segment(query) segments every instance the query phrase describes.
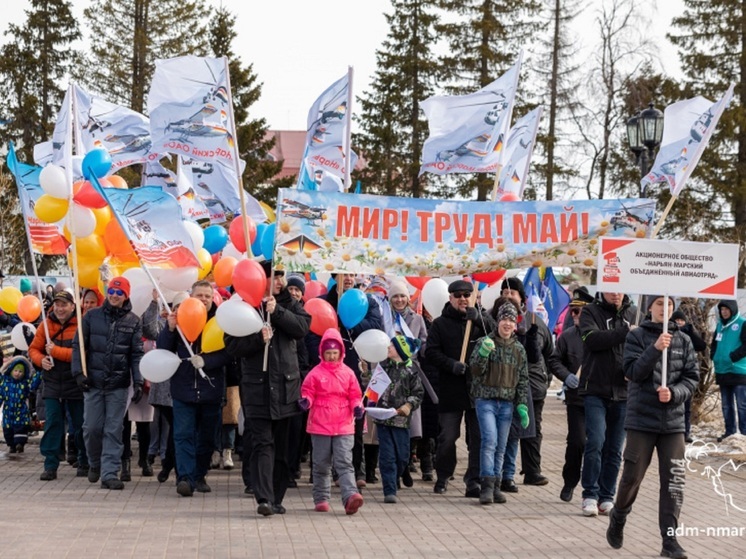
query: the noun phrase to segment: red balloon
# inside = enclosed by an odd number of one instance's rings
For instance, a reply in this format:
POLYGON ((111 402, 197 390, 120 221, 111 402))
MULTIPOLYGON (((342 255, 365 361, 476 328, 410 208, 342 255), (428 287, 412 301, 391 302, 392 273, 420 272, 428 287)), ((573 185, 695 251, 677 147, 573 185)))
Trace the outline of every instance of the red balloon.
POLYGON ((511 192, 507 192, 501 196, 500 201, 503 202, 515 201, 519 201, 522 199, 515 193, 511 192))
POLYGON ((328 328, 338 329, 337 315, 332 306, 326 300, 318 298, 313 298, 305 303, 304 309, 311 317, 310 331, 322 337, 328 328))
MULTIPOLYGON (((229 238, 238 251, 242 253, 246 252, 247 246, 245 239, 242 217, 240 216, 232 221, 229 227, 229 238)), ((256 238, 257 232, 256 225, 253 219, 249 216, 247 216, 248 229, 250 240, 249 245, 253 244, 256 238)))
POLYGON ((502 279, 506 275, 506 270, 496 270, 498 271, 484 272, 478 272, 472 274, 472 278, 476 281, 482 282, 491 285, 502 279))
POLYGON ((99 209, 107 206, 107 202, 103 198, 93 187, 90 182, 86 181, 81 186, 79 190, 74 194, 73 199, 75 202, 85 207, 99 209))
POLYGON ((244 301, 254 307, 259 307, 265 294, 267 286, 267 279, 264 271, 261 265, 257 262, 253 260, 243 260, 237 263, 233 271, 232 280, 232 284, 235 290, 244 301))
POLYGON ((315 298, 326 294, 328 290, 326 286, 321 282, 317 280, 312 280, 307 282, 305 288, 305 293, 303 296, 303 301, 307 302, 315 298))
POLYGON ((405 278, 408 283, 420 291, 424 286, 431 278, 427 276, 411 276, 405 278))

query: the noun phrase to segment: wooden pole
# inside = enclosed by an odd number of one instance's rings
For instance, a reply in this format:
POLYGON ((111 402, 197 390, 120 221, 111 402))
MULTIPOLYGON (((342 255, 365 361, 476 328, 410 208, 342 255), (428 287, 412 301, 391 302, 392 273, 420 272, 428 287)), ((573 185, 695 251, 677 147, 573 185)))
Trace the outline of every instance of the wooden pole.
MULTIPOLYGON (((468 320, 466 325, 464 337, 462 344, 462 348, 460 358, 461 363, 466 363, 466 355, 467 351, 472 328, 472 321, 468 320)), ((476 303, 477 293, 476 286, 473 287, 472 293, 469 299, 469 306, 474 307, 476 303)))

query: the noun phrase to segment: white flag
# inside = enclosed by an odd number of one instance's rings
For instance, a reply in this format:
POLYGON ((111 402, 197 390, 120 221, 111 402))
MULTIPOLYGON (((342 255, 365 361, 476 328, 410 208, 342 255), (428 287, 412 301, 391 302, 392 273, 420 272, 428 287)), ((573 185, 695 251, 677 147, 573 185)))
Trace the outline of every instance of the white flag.
POLYGON ((532 154, 535 146, 535 142, 542 111, 540 106, 517 121, 508 134, 508 138, 502 159, 503 165, 500 174, 496 200, 506 193, 513 193, 522 199, 524 189, 532 154))
POLYGON ((660 149, 650 172, 640 181, 643 191, 651 184, 664 183, 668 185, 673 196, 678 195, 697 164, 722 114, 732 98, 734 86, 731 85, 721 99, 714 103, 700 96, 669 105, 664 112, 664 131, 660 149))

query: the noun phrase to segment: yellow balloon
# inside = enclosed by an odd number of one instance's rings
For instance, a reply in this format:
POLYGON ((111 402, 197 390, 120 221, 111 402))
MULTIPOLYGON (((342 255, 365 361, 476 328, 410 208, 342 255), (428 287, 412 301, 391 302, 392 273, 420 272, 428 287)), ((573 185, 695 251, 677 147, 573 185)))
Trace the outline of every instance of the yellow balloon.
POLYGON ((218 324, 216 318, 214 317, 207 321, 202 333, 202 351, 205 353, 215 352, 225 348, 224 333, 218 324))
POLYGON ((103 236, 106 230, 106 226, 112 218, 112 213, 110 208, 108 205, 104 207, 96 209, 97 208, 92 208, 92 210, 96 219, 96 227, 94 233, 97 235, 103 236))
POLYGON ((34 206, 34 211, 39 219, 48 223, 55 223, 61 220, 66 216, 68 209, 68 200, 53 197, 47 194, 43 194, 36 202, 34 206))
POLYGON ((276 214, 273 208, 272 208, 266 203, 261 201, 259 202, 266 216, 269 223, 272 223, 276 221, 276 214))
MULTIPOLYGON (((99 269, 102 263, 103 259, 99 258, 93 258, 78 254, 77 261, 78 282, 81 287, 86 288, 94 289, 98 287, 98 281, 100 276, 99 269)), ((68 253, 68 263, 71 270, 74 270, 72 253, 68 253)))
POLYGON ((198 279, 201 280, 205 278, 209 274, 212 269, 213 265, 212 256, 206 249, 200 248, 197 252, 197 258, 199 262, 198 279))
POLYGON ((103 260, 107 254, 106 246, 102 237, 95 234, 93 234, 83 238, 76 239, 76 246, 79 256, 85 257, 90 259, 103 260))
POLYGON ((18 305, 23 296, 21 292, 18 288, 11 286, 0 289, 0 307, 6 314, 16 314, 18 309, 18 305))

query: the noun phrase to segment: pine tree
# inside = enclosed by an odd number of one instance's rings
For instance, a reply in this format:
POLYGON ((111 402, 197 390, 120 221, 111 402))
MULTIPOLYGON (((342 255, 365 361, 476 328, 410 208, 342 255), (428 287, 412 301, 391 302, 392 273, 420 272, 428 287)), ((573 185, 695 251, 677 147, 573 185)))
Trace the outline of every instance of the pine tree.
POLYGON ((428 134, 426 122, 419 103, 433 94, 433 86, 439 70, 437 61, 431 50, 436 40, 434 29, 437 18, 433 11, 435 4, 434 0, 393 0, 391 13, 385 15, 391 31, 377 53, 377 68, 370 89, 360 98, 361 113, 357 120, 362 131, 354 137, 353 146, 357 148, 366 162, 366 169, 352 178, 361 180, 366 192, 376 192, 392 195, 422 197, 427 193, 427 179, 419 176, 422 146, 428 134))
POLYGON ((236 18, 227 8, 219 7, 211 22, 209 32, 209 43, 212 54, 217 57, 226 56, 229 61, 229 69, 237 136, 240 155, 247 163, 243 176, 243 187, 257 198, 274 206, 278 187, 291 185, 291 181, 273 182, 269 180, 282 169, 282 162, 270 161, 268 155, 275 142, 274 138, 268 139, 268 130, 265 118, 250 119, 249 109, 260 97, 262 84, 260 84, 251 64, 244 66, 232 50, 232 44, 237 34, 235 27, 236 18))

